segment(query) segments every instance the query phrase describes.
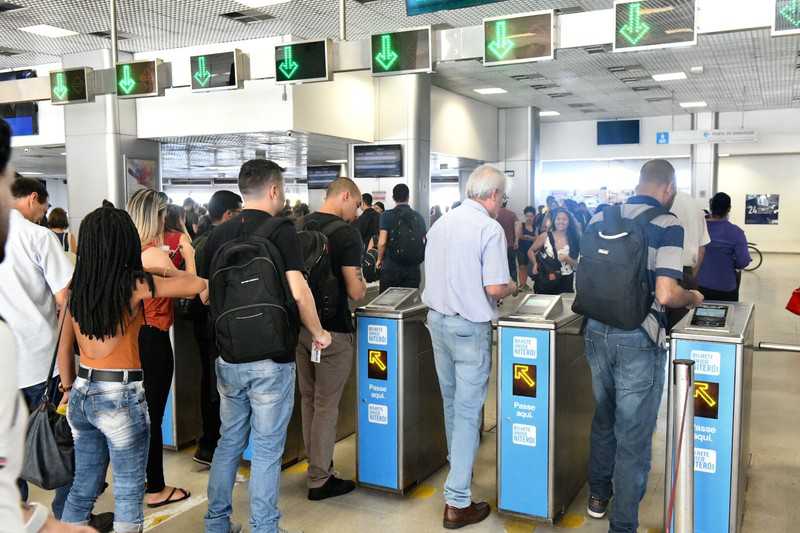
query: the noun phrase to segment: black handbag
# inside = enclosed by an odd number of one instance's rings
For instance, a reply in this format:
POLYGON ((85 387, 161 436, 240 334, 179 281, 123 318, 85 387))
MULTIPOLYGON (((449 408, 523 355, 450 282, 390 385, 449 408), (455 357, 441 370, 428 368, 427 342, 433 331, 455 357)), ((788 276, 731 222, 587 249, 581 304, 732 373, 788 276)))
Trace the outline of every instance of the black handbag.
MULTIPOLYGON (((66 417, 57 413, 57 409, 50 396, 51 385, 54 381, 52 377, 56 362, 61 335, 64 325, 64 318, 62 318, 53 358, 48 372, 44 394, 39 405, 29 416, 25 441, 25 451, 21 478, 45 490, 52 490, 72 483, 75 469, 74 452, 74 444, 71 430, 66 417)), ((66 307, 62 313, 66 318, 66 307)))
MULTIPOLYGON (((556 257, 552 257, 547 254, 545 246, 536 255, 536 259, 538 263, 538 273, 534 281, 534 292, 540 294, 558 294, 560 291, 562 274, 561 271, 562 266, 560 260, 556 257)), ((556 247, 554 238, 552 233, 548 231, 548 239, 555 254, 556 252, 556 247)))

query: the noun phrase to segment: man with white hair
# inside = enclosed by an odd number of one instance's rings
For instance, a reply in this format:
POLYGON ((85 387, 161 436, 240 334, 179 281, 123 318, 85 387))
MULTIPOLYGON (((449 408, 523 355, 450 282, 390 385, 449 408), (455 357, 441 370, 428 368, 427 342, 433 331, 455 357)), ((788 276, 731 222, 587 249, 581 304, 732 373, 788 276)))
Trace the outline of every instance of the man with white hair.
POLYGON ((517 287, 510 277, 506 252, 507 246, 504 230, 495 219, 502 204, 506 183, 504 174, 492 166, 482 165, 471 174, 466 187, 467 199, 458 207, 450 210, 433 226, 428 234, 425 255, 425 289, 421 298, 429 308, 428 323, 431 333, 437 372, 443 400, 450 469, 444 488, 445 506, 443 524, 444 528, 455 529, 482 521, 490 514, 489 503, 472 501, 470 489, 473 465, 479 442, 481 414, 487 393, 491 364, 492 331, 491 320, 497 316, 497 301, 515 292, 517 287))

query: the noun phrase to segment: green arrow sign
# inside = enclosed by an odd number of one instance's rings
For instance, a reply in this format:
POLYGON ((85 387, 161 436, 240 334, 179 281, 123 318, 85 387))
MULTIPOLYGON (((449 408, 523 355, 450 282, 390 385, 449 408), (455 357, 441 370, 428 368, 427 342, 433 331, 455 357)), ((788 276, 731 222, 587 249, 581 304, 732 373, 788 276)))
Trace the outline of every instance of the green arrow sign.
POLYGON ((488 44, 488 47, 492 54, 498 59, 502 59, 515 47, 513 40, 507 37, 507 20, 498 20, 495 25, 495 39, 488 44))
POLYGON ((123 94, 127 95, 131 94, 137 83, 133 77, 131 67, 130 65, 122 65, 122 76, 118 83, 119 88, 123 94))
POLYGON ((629 42, 632 46, 636 46, 651 30, 651 26, 641 19, 641 3, 636 2, 628 5, 628 22, 620 28, 619 32, 625 40, 629 42))
POLYGON ((201 55, 198 59, 198 69, 195 73, 193 77, 198 83, 201 87, 205 87, 211 79, 212 75, 208 70, 206 64, 206 57, 201 55))
POLYGON ((391 35, 383 35, 381 38, 381 50, 375 57, 376 62, 381 66, 383 70, 388 71, 398 59, 399 55, 392 47, 391 35))
POLYGON ((59 100, 64 100, 67 96, 69 91, 65 79, 65 75, 62 71, 56 74, 56 84, 53 86, 52 91, 53 95, 59 100))
POLYGON ((796 27, 800 27, 800 0, 791 0, 788 4, 783 7, 780 11, 781 16, 788 22, 796 27))
POLYGON ((291 79, 296 73, 300 66, 293 58, 292 46, 286 46, 283 50, 284 59, 279 65, 279 69, 286 79, 291 79))

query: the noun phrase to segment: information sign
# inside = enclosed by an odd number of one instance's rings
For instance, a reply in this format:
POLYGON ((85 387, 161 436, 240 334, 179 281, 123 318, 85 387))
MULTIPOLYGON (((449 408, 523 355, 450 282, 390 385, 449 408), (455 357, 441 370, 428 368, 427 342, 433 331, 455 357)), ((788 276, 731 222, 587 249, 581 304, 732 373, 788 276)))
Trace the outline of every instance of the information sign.
POLYGON ((50 72, 50 83, 51 103, 55 105, 61 105, 75 103, 82 103, 94 101, 94 81, 93 70, 90 68, 77 68, 50 72))
POLYGON ((375 34, 371 36, 371 68, 373 75, 386 75, 403 74, 419 72, 432 72, 431 41, 431 31, 429 27, 399 31, 392 33, 375 34))
POLYGON ((161 95, 159 85, 158 72, 160 60, 148 60, 116 65, 116 80, 117 96, 120 98, 133 98, 157 96, 161 95))
POLYGON ((406 0, 406 5, 407 15, 411 16, 438 11, 457 9, 479 5, 493 3, 501 0, 406 0))
POLYGON ((297 42, 275 46, 275 56, 276 84, 291 84, 305 82, 330 81, 330 48, 328 40, 297 42))
POLYGON ((800 33, 800 0, 774 0, 774 13, 772 25, 772 35, 776 36, 796 34, 800 33))
POLYGON ((239 49, 233 51, 192 56, 190 57, 191 83, 192 91, 199 92, 234 89, 241 88, 244 77, 242 70, 242 59, 239 49))
POLYGON ((615 0, 615 30, 614 51, 617 52, 692 45, 696 44, 696 15, 695 0, 615 0))
POLYGON ((484 19, 483 25, 484 33, 484 51, 483 62, 485 66, 492 66, 554 59, 554 11, 547 11, 484 19))

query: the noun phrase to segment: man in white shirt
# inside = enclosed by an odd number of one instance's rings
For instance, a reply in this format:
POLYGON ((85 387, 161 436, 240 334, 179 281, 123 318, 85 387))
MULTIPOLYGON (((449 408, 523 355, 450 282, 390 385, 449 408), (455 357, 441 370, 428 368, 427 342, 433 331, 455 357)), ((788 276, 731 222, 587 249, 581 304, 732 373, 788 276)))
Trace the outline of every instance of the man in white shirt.
MULTIPOLYGON (((710 243, 710 239, 705 218, 705 213, 698 203, 691 195, 679 191, 670 210, 678 219, 684 230, 684 245, 682 258, 683 270, 683 280, 680 284, 687 289, 697 289, 696 279, 703 261, 705 252, 705 246, 710 243)), ((677 309, 668 308, 669 330, 687 314, 688 310, 684 308, 677 309)))

